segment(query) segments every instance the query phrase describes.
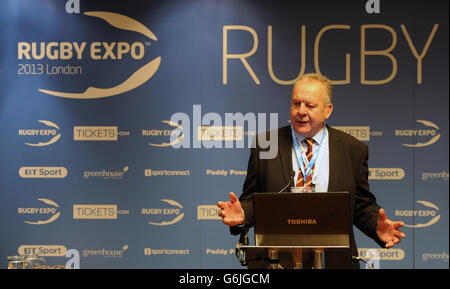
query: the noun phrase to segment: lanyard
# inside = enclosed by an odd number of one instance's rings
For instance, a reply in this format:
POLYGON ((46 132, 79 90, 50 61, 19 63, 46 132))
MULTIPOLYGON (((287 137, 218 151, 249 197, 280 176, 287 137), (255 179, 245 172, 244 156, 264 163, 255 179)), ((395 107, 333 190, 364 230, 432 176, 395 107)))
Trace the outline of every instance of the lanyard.
POLYGON ((319 152, 321 146, 327 134, 327 131, 325 125, 324 127, 322 137, 318 147, 313 154, 313 157, 309 163, 306 157, 306 161, 305 158, 304 158, 299 146, 299 142, 296 134, 292 126, 291 124, 291 127, 292 134, 294 149, 296 154, 297 160, 299 164, 304 178, 306 179, 306 176, 311 172, 319 152), (305 167, 303 161, 305 161, 305 164, 308 163, 308 165, 305 172, 305 167))

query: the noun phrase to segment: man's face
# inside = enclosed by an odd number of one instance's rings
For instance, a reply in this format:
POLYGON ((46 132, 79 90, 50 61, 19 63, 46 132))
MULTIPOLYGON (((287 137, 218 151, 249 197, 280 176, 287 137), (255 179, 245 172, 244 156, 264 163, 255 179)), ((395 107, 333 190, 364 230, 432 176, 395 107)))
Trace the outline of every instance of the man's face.
POLYGON ((305 79, 298 82, 294 87, 292 92, 290 113, 291 123, 295 131, 304 137, 308 138, 313 136, 324 126, 324 122, 329 118, 333 109, 333 104, 325 102, 326 96, 326 90, 321 82, 313 79, 305 79))

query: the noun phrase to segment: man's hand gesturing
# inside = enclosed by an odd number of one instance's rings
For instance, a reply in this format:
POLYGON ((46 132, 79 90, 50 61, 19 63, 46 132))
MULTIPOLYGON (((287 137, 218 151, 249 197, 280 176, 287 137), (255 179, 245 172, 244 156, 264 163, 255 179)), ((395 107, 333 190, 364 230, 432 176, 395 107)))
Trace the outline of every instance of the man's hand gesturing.
POLYGON ((236 195, 232 192, 230 192, 230 201, 226 202, 218 201, 217 205, 221 210, 219 211, 218 216, 222 218, 223 223, 230 226, 233 226, 244 223, 244 219, 245 215, 240 202, 236 195))

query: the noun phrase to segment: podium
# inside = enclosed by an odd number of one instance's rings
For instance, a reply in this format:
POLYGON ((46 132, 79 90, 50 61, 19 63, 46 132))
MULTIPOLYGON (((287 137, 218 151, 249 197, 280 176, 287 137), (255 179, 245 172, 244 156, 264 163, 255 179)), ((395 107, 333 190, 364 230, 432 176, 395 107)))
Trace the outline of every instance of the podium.
POLYGON ((255 239, 255 246, 242 245, 238 246, 240 257, 245 259, 245 265, 250 269, 343 269, 350 268, 351 261, 350 236, 352 227, 351 216, 351 205, 350 194, 346 192, 315 193, 254 193, 254 211, 255 221, 254 225, 255 239))

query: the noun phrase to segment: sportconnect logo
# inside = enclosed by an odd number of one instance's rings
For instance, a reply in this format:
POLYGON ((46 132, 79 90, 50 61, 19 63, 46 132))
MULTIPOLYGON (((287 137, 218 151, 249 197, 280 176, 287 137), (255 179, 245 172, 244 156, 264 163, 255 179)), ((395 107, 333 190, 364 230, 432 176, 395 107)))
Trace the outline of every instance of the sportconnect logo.
MULTIPOLYGON (((27 61, 33 61, 33 63, 19 63, 18 75, 67 75, 82 74, 83 70, 81 66, 73 66, 69 65, 57 66, 50 64, 52 61, 59 60, 67 61, 72 60, 82 60, 86 59, 98 61, 121 60, 127 55, 136 60, 143 59, 145 54, 145 47, 150 46, 150 42, 141 42, 137 41, 132 43, 124 42, 106 42, 102 41, 86 42, 76 42, 72 41, 58 42, 32 42, 22 41, 17 43, 17 56, 18 60, 27 61), (40 63, 34 63, 37 61, 45 61, 40 63)), ((59 91, 48 89, 39 89, 40 92, 58 97, 76 99, 91 99, 102 98, 124 93, 128 91, 132 90, 148 81, 157 71, 161 62, 161 57, 157 57, 138 69, 133 73, 124 81, 110 88, 88 87, 82 92, 75 92, 59 91)), ((134 19, 124 15, 112 12, 100 11, 90 11, 82 13, 82 15, 101 19, 110 25, 121 30, 136 32, 153 41, 158 40, 152 31, 141 23, 134 19)))

